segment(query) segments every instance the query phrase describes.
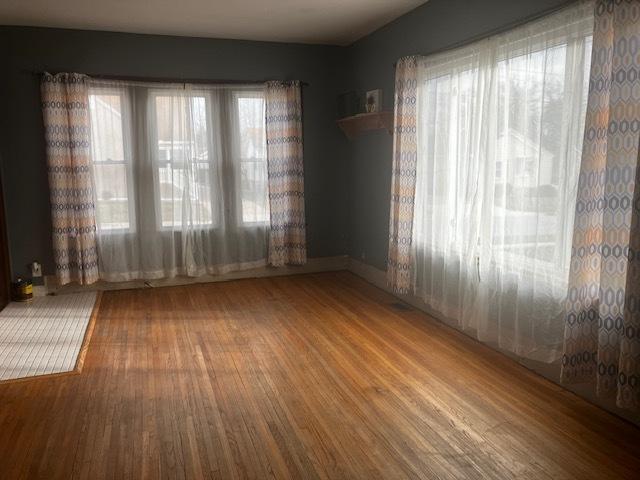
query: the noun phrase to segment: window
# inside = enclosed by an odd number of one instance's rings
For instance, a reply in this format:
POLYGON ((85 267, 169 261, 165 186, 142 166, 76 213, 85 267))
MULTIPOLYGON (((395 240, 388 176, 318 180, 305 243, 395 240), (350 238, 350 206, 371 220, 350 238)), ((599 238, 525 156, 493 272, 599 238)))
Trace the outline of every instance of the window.
POLYGON ((418 60, 417 81, 417 165, 412 250, 415 293, 440 314, 472 332, 482 341, 489 341, 520 356, 551 362, 561 354, 563 324, 587 98, 593 24, 593 4, 580 2, 547 17, 465 47, 418 60))
POLYGON ((240 178, 241 214, 242 222, 246 224, 269 222, 268 211, 265 207, 268 203, 268 194, 265 129, 264 123, 265 111, 264 98, 260 95, 249 95, 244 93, 236 95, 236 102, 238 113, 238 129, 240 133, 240 152, 239 156, 240 170, 240 178))
POLYGON ((418 170, 414 232, 417 248, 433 251, 446 256, 453 252, 508 271, 530 270, 551 275, 561 282, 566 281, 569 265, 569 254, 587 96, 591 46, 591 27, 587 21, 579 19, 568 29, 558 27, 542 32, 521 29, 507 35, 474 44, 457 51, 423 59, 419 67, 418 100, 418 170))
POLYGON ((566 229, 566 225, 572 223, 575 205, 574 188, 578 179, 588 86, 591 45, 591 36, 587 34, 582 38, 535 49, 524 54, 505 51, 495 67, 497 76, 496 161, 503 165, 504 175, 496 169, 496 175, 487 177, 487 186, 492 189, 493 203, 486 206, 493 225, 492 238, 488 241, 494 251, 499 250, 494 256, 506 265, 527 265, 531 268, 546 268, 558 274, 560 281, 564 281, 569 269, 569 254, 572 232, 566 229), (569 114, 578 117, 569 119, 569 114))
POLYGON ((212 160, 210 154, 210 133, 211 129, 207 98, 202 94, 166 93, 154 93, 151 107, 154 111, 156 142, 155 156, 157 173, 156 189, 161 227, 179 227, 187 218, 195 225, 202 226, 213 225, 212 160))
POLYGON ((107 231, 119 231, 131 229, 135 222, 134 211, 130 202, 132 182, 131 177, 131 157, 124 153, 129 151, 125 146, 125 127, 124 122, 125 116, 124 111, 126 104, 124 97, 118 90, 104 89, 93 89, 89 97, 90 109, 91 135, 92 154, 94 170, 96 205, 96 217, 101 229, 107 231))
POLYGON ((90 91, 93 167, 96 196, 98 229, 103 232, 122 233, 153 229, 158 232, 169 231, 263 228, 269 221, 264 95, 261 88, 206 87, 200 88, 177 85, 96 82, 90 91))

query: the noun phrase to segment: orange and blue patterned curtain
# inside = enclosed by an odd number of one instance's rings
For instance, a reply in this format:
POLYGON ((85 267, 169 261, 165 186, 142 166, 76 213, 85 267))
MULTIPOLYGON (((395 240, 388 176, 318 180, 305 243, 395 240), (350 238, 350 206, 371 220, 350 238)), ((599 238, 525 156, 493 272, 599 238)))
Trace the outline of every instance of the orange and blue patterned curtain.
POLYGON ((270 215, 270 225, 268 255, 269 264, 273 266, 298 265, 306 263, 306 247, 302 122, 302 116, 300 82, 267 82, 265 96, 267 155, 270 215))
POLYGON ((90 149, 90 130, 88 96, 88 88, 85 75, 61 73, 56 75, 44 74, 41 84, 41 90, 52 214, 53 238, 53 251, 57 280, 62 285, 75 281, 82 284, 94 283, 98 278, 95 210, 91 174, 90 149))
POLYGON ((640 176, 638 161, 640 132, 640 1, 607 0, 596 3, 591 73, 582 160, 576 209, 562 367, 562 382, 569 383, 595 381, 600 396, 616 396, 618 406, 637 410, 640 406, 640 191, 637 187, 640 176))
POLYGON ((417 160, 416 110, 417 106, 417 57, 406 57, 399 60, 396 67, 393 154, 393 169, 392 174, 387 281, 396 293, 409 293, 411 285, 411 252, 413 217, 415 195, 417 160))

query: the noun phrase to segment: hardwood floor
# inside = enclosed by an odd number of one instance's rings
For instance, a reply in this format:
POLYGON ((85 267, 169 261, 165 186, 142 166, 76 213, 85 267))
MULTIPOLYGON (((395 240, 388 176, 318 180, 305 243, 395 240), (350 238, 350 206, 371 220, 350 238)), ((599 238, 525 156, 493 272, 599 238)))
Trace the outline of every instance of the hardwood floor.
POLYGON ((346 272, 104 293, 82 374, 0 385, 0 478, 86 479, 329 478, 468 478, 569 479, 640 478, 640 430, 530 372, 505 357, 411 309, 399 309, 394 298, 346 272))

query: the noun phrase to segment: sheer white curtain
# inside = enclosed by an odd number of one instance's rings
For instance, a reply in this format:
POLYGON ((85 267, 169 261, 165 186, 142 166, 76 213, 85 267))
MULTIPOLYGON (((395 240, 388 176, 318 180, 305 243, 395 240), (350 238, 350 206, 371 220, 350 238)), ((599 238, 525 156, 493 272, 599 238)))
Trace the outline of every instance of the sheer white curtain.
POLYGON ((197 85, 113 82, 93 80, 89 92, 100 277, 109 281, 163 278, 178 275, 198 276, 266 265, 269 216, 263 88, 254 86, 203 86, 197 85))
POLYGON ((521 356, 549 362, 560 357, 577 186, 587 97, 593 21, 593 3, 580 3, 545 18, 463 48, 418 60, 417 120, 418 163, 413 234, 413 268, 415 293, 434 309, 463 328, 474 331, 480 340, 494 343, 521 356))

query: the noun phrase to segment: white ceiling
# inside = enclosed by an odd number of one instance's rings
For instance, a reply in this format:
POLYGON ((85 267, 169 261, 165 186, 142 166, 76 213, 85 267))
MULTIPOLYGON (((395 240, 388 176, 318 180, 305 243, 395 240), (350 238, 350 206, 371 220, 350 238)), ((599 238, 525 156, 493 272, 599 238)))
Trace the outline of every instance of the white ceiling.
POLYGON ((423 0, 1 0, 0 5, 0 24, 38 26, 187 36, 290 42, 347 45, 427 1, 423 0))

